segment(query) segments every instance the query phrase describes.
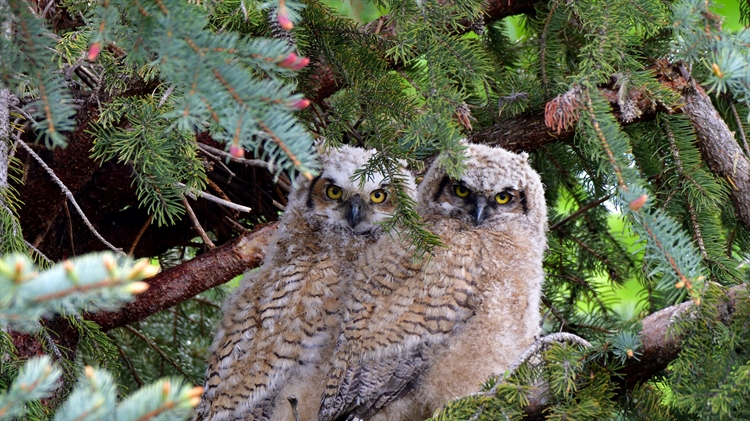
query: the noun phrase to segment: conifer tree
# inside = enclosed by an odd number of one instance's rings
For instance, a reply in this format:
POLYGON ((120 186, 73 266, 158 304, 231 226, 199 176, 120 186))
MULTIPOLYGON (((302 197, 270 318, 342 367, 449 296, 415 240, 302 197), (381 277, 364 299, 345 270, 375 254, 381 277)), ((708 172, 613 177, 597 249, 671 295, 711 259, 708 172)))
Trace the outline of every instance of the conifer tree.
MULTIPOLYGON (((357 175, 363 177, 376 170, 392 175, 400 158, 418 174, 442 151, 449 174, 459 176, 463 168, 460 138, 528 152, 545 185, 550 221, 543 304, 545 337, 507 369, 434 415, 434 420, 461 419, 747 419, 750 306, 745 288, 750 246, 750 62, 750 2, 739 0, 740 28, 726 28, 723 13, 708 1, 478 0, 352 0, 348 11, 336 2, 308 0, 237 0, 188 2, 181 0, 8 0, 0 3, 0 280, 5 283, 0 292, 0 419, 63 419, 76 411, 135 420, 135 410, 155 411, 167 400, 178 399, 182 417, 202 378, 220 303, 238 275, 258 266, 294 179, 317 174, 317 149, 348 143, 377 149, 378 153, 357 175), (100 250, 157 260, 162 269, 136 299, 108 284, 95 299, 67 295, 54 305, 40 305, 39 296, 56 296, 28 285, 68 282, 76 292, 89 284, 69 279, 79 262, 101 261, 99 254, 66 260, 100 250), (83 395, 100 395, 99 408, 83 407, 83 395), (31 259, 48 270, 33 276, 31 259), (636 299, 622 303, 625 292, 635 291, 636 299)), ((407 196, 402 194, 388 229, 400 226, 420 251, 439 246, 439 239, 424 229, 407 196)), ((100 269, 85 273, 91 283, 113 278, 100 269)), ((119 273, 139 279, 126 262, 119 273)))

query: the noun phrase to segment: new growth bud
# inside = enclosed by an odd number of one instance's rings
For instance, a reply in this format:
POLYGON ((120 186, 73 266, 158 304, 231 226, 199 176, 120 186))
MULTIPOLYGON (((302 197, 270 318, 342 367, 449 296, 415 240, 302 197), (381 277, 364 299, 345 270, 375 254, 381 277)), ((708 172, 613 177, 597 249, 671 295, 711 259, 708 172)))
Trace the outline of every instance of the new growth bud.
POLYGON ((116 267, 116 263, 113 257, 109 255, 104 255, 102 259, 102 262, 105 268, 108 272, 112 272, 115 268, 116 267))
POLYGON ((719 64, 713 63, 712 66, 712 71, 718 78, 722 78, 724 77, 724 73, 723 73, 718 65, 719 64))
POLYGON ((299 70, 303 68, 308 65, 310 61, 309 58, 303 57, 298 57, 295 53, 291 52, 288 56, 278 63, 278 67, 286 68, 294 70, 299 70))
POLYGON ((289 16, 288 10, 281 0, 277 12, 277 20, 279 24, 283 29, 288 31, 294 28, 294 26, 289 16))
POLYGON ((629 203, 629 209, 636 212, 640 211, 647 201, 648 197, 648 195, 644 194, 629 203))
POLYGON ((298 56, 294 53, 292 51, 285 59, 278 63, 279 67, 289 68, 298 60, 298 56))
POLYGON ((91 61, 95 61, 98 55, 101 51, 101 42, 94 42, 90 47, 87 54, 87 60, 91 62, 91 61))
POLYGON ((244 158, 244 149, 238 145, 232 145, 230 148, 230 154, 232 157, 239 158, 244 158))
POLYGON ((162 391, 163 396, 166 397, 168 396, 171 389, 171 384, 169 381, 165 381, 163 384, 162 391))
POLYGON ((194 407, 198 405, 201 399, 201 396, 203 392, 203 388, 199 386, 197 386, 188 391, 187 396, 189 400, 191 406, 194 407))
POLYGON ((303 99, 298 100, 293 102, 288 106, 293 109, 300 110, 307 108, 310 104, 311 102, 308 100, 303 98, 303 99))
POLYGON ((124 288, 124 289, 134 295, 136 295, 144 292, 149 289, 150 285, 148 283, 138 281, 140 282, 135 282, 128 285, 124 288))
POLYGON ((309 64, 309 58, 305 57, 301 58, 300 59, 300 60, 291 67, 294 70, 300 70, 309 64))

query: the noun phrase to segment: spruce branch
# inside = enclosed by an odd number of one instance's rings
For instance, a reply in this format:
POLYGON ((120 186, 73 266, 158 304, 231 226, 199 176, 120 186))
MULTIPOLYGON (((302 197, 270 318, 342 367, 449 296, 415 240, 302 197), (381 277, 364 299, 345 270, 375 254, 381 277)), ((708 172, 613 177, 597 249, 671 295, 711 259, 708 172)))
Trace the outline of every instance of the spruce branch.
POLYGON ((175 361, 163 350, 152 340, 142 333, 136 329, 129 325, 125 325, 123 328, 144 342, 152 349, 157 352, 160 356, 172 366, 186 379, 191 380, 191 376, 175 361))
POLYGON ((59 264, 41 273, 37 273, 30 260, 23 255, 11 255, 0 261, 0 284, 6 292, 5 298, 0 301, 0 322, 23 331, 34 331, 39 329, 38 319, 55 314, 73 314, 82 309, 95 310, 99 309, 110 310, 132 299, 133 295, 144 291, 148 286, 139 280, 155 274, 155 267, 151 266, 144 260, 134 265, 127 258, 117 261, 111 253, 102 253, 85 255, 59 264))
MULTIPOLYGON (((510 2, 506 0, 487 0, 483 7, 483 14, 481 18, 487 26, 506 17, 520 14, 533 12, 536 4, 541 2, 537 0, 515 0, 510 2)), ((339 72, 325 65, 320 65, 313 74, 313 78, 317 87, 310 99, 313 103, 326 107, 324 101, 343 87, 347 85, 346 80, 341 80, 339 72)), ((374 34, 386 40, 394 38, 399 29, 399 22, 391 16, 385 16, 358 29, 365 34, 374 34)), ((462 20, 456 25, 450 29, 457 33, 465 32, 471 28, 472 19, 462 20)), ((389 67, 399 69, 403 66, 393 61, 389 67)), ((314 61, 326 64, 326 60, 319 59, 314 61)))
POLYGON ((20 419, 25 412, 25 406, 28 402, 40 399, 49 395, 58 387, 58 380, 62 374, 62 371, 54 366, 48 355, 31 359, 24 365, 19 374, 6 392, 0 394, 0 420, 7 420, 20 419))
POLYGON ((17 135, 12 135, 14 141, 22 146, 27 152, 31 156, 39 163, 64 193, 73 205, 91 232, 104 244, 111 250, 121 255, 124 255, 122 249, 116 247, 103 238, 89 220, 78 204, 73 194, 55 174, 53 170, 22 140, 17 135))
POLYGON ((595 207, 600 205, 611 198, 612 198, 613 194, 609 194, 601 198, 582 207, 581 207, 570 215, 562 220, 550 226, 549 230, 553 231, 557 229, 561 226, 587 212, 591 209, 595 207))
POLYGON ((544 348, 554 343, 562 343, 569 342, 574 343, 584 348, 589 348, 593 345, 584 339, 574 334, 563 332, 558 332, 543 336, 538 339, 511 363, 504 373, 497 375, 498 379, 494 386, 488 392, 479 392, 488 396, 493 396, 497 394, 497 389, 500 383, 514 374, 518 368, 540 352, 544 348))
MULTIPOLYGON (((667 123, 663 126, 666 133, 670 148, 675 164, 679 176, 690 180, 702 190, 702 187, 696 183, 684 169, 678 148, 670 125, 667 123)), ((708 257, 701 233, 700 226, 698 223, 694 207, 691 198, 687 194, 685 199, 686 199, 688 211, 691 223, 693 227, 693 232, 703 259, 707 259, 708 257)))
MULTIPOLYGON (((4 192, 8 185, 8 173, 10 162, 10 156, 9 156, 11 141, 10 137, 11 133, 10 118, 10 113, 11 93, 9 89, 0 89, 0 192, 3 192, 0 198, 0 203, 5 204, 4 192)), ((1 32, 0 36, 5 36, 1 32)), ((0 24, 0 27, 5 26, 0 24)))
POLYGON ((269 162, 257 159, 253 159, 239 158, 234 156, 228 152, 202 143, 197 143, 198 147, 203 150, 209 153, 220 155, 231 161, 239 163, 249 166, 267 169, 270 173, 276 173, 277 171, 276 167, 269 162))

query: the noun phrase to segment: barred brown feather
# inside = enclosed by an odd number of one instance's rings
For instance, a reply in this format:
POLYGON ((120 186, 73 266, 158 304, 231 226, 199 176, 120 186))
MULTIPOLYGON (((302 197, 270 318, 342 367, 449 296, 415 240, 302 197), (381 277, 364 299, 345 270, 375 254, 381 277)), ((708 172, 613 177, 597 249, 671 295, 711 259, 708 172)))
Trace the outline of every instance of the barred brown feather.
POLYGON ((442 237, 445 247, 436 248, 431 258, 416 262, 407 245, 383 237, 360 257, 345 307, 342 331, 334 354, 319 412, 320 421, 360 419, 393 420, 421 420, 452 399, 477 391, 488 376, 502 372, 534 339, 540 329, 539 304, 543 277, 542 257, 546 244, 546 208, 540 178, 527 163, 527 156, 485 146, 469 145, 466 171, 461 180, 451 180, 440 167, 431 167, 419 189, 420 211, 431 230, 442 237))
POLYGON ((298 180, 300 187, 292 192, 272 249, 268 251, 264 265, 255 273, 248 274, 223 307, 224 315, 213 343, 202 400, 196 410, 195 420, 293 420, 287 397, 295 394, 299 403, 298 409, 304 419, 315 419, 330 358, 340 328, 341 298, 347 277, 342 275, 343 264, 356 260, 359 253, 369 247, 381 234, 378 222, 394 211, 395 202, 387 200, 375 202, 369 200, 371 191, 388 189, 381 174, 376 174, 362 185, 351 179, 354 171, 365 164, 374 152, 346 146, 322 156, 324 172, 312 181, 298 180))

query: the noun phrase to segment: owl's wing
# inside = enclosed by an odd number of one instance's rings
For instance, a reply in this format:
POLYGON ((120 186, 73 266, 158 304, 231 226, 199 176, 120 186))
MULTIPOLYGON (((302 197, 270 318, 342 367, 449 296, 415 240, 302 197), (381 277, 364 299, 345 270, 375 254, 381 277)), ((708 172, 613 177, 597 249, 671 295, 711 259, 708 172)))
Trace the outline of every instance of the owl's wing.
POLYGON ((441 249, 441 252, 407 279, 386 279, 394 270, 386 266, 408 264, 411 260, 410 255, 400 259, 381 258, 378 262, 365 262, 365 280, 357 279, 354 285, 379 286, 380 291, 362 300, 352 300, 334 356, 319 412, 319 421, 348 420, 354 417, 367 418, 413 389, 429 365, 432 354, 443 344, 473 315, 476 302, 473 292, 470 266, 471 249, 441 249))
POLYGON ((256 290, 259 279, 266 277, 268 273, 267 267, 262 270, 244 275, 239 287, 235 289, 225 302, 222 308, 223 315, 217 332, 213 341, 207 367, 202 398, 195 410, 193 421, 206 420, 211 419, 218 407, 222 406, 223 393, 221 385, 231 373, 232 368, 237 360, 242 354, 246 353, 251 342, 247 340, 245 334, 252 336, 257 328, 257 319, 256 290))

